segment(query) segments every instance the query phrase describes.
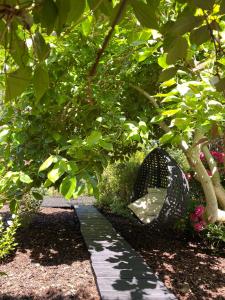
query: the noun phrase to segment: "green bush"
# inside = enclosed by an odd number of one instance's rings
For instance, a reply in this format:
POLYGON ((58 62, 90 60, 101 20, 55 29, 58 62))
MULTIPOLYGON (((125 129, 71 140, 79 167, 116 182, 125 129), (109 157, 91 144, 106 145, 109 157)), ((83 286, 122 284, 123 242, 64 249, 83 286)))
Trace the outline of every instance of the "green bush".
POLYGON ((145 156, 145 154, 141 152, 137 152, 136 154, 131 157, 128 161, 118 161, 113 164, 108 165, 104 171, 102 175, 101 181, 99 184, 99 197, 96 205, 109 210, 115 213, 126 216, 131 215, 127 206, 130 202, 132 195, 133 188, 135 180, 137 175, 138 169, 145 156))

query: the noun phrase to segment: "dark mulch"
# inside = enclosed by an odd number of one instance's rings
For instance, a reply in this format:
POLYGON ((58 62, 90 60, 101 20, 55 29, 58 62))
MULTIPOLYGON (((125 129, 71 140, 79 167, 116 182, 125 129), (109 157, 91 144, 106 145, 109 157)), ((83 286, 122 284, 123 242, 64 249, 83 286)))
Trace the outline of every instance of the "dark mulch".
POLYGON ((7 276, 0 276, 0 299, 14 299, 23 300, 27 299, 40 300, 51 299, 58 300, 62 299, 66 300, 73 299, 79 300, 83 299, 94 300, 99 300, 99 296, 96 287, 89 259, 89 255, 85 246, 79 230, 78 221, 75 219, 73 211, 69 209, 45 208, 34 217, 29 227, 20 230, 18 234, 18 248, 15 254, 6 260, 0 263, 0 272, 5 272, 7 276))
POLYGON ((179 236, 171 232, 155 233, 151 231, 146 227, 135 221, 129 220, 119 216, 103 212, 113 225, 128 242, 145 258, 147 262, 170 290, 176 295, 178 299, 187 300, 206 300, 213 299, 220 300, 225 299, 225 250, 221 249, 219 253, 215 253, 204 245, 200 240, 189 237, 179 236))

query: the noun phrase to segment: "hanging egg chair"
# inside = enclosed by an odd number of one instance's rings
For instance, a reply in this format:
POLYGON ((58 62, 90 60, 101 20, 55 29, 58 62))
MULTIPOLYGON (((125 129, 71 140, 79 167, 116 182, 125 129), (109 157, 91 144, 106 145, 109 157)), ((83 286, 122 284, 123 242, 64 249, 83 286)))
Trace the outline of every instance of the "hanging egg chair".
POLYGON ((141 222, 155 229, 165 227, 170 227, 174 225, 176 221, 184 215, 186 211, 189 198, 189 185, 184 173, 173 158, 164 150, 160 148, 156 148, 147 155, 139 169, 134 187, 132 201, 128 206, 141 222))

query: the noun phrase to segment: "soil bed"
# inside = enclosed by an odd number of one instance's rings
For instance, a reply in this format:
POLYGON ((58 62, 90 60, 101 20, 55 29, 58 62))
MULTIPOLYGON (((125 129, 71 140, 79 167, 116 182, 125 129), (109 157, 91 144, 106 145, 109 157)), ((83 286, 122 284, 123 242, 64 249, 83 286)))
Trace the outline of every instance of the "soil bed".
POLYGON ((146 261, 168 288, 175 294, 178 299, 187 300, 208 300, 213 299, 220 300, 225 299, 225 250, 221 249, 219 253, 215 253, 198 240, 188 237, 181 236, 179 237, 173 233, 154 233, 139 223, 135 221, 102 211, 117 230, 133 247, 138 252, 144 257, 146 261))
POLYGON ((68 209, 43 208, 34 218, 29 226, 20 230, 18 234, 18 245, 16 253, 6 260, 0 263, 0 272, 5 272, 7 276, 0 276, 0 299, 15 299, 19 300, 26 299, 43 300, 47 299, 62 300, 74 299, 79 300, 83 299, 96 300, 100 299, 97 291, 94 278, 89 260, 89 255, 85 246, 79 230, 78 222, 72 210, 68 209))

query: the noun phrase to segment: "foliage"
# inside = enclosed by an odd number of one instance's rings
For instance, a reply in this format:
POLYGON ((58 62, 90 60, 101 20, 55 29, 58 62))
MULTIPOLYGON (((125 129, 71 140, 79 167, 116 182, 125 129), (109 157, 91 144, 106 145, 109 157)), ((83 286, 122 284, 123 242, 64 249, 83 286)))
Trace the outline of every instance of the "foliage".
POLYGON ((12 215, 12 219, 7 221, 7 223, 4 222, 1 216, 0 217, 0 260, 2 259, 14 250, 17 244, 15 241, 15 235, 17 230, 20 225, 19 221, 19 217, 15 215, 12 215))
POLYGON ((207 240, 213 247, 218 248, 222 246, 223 248, 225 244, 225 229, 224 224, 209 224, 206 229, 205 236, 207 240))
POLYGON ((39 211, 41 204, 43 200, 43 195, 45 191, 42 187, 42 189, 37 189, 32 188, 30 191, 25 194, 23 194, 22 198, 19 203, 19 207, 18 214, 20 218, 20 222, 22 226, 26 226, 29 223, 33 216, 35 214, 39 211))
POLYGON ((143 160, 145 154, 141 152, 138 152, 126 161, 118 161, 114 163, 107 166, 104 171, 98 187, 99 189, 99 197, 97 203, 99 206, 108 209, 117 214, 128 216, 130 215, 129 211, 127 207, 131 200, 133 189, 139 167, 143 160))
POLYGON ((224 44, 225 16, 224 0, 201 1, 189 0, 112 0, 89 1, 75 0, 5 0, 0 2, 0 9, 2 16, 0 23, 0 60, 2 65, 0 79, 2 100, 1 105, 0 159, 2 163, 0 191, 11 204, 12 211, 16 209, 24 194, 28 193, 32 187, 55 186, 67 199, 80 195, 85 189, 98 196, 97 184, 106 165, 130 156, 139 149, 148 147, 151 139, 176 147, 184 144, 192 149, 197 128, 205 138, 209 138, 212 126, 216 124, 220 135, 224 132, 224 44))
POLYGON ((184 154, 181 149, 173 147, 168 148, 166 149, 169 154, 177 163, 186 174, 190 171, 190 166, 185 155, 184 154))

